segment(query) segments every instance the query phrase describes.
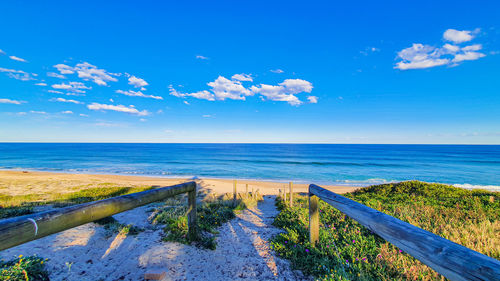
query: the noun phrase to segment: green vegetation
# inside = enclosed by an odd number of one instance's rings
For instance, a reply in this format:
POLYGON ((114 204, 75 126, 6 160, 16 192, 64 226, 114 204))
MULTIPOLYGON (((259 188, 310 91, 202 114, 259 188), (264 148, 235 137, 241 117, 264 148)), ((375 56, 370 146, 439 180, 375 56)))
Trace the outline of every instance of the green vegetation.
POLYGON ((162 240, 169 241, 173 241, 188 244, 193 243, 198 246, 210 249, 216 249, 215 235, 218 234, 217 229, 224 223, 235 217, 235 213, 257 204, 257 202, 262 200, 262 196, 257 193, 254 197, 243 194, 239 194, 235 205, 233 202, 232 194, 226 194, 220 198, 213 196, 206 196, 202 203, 197 206, 198 233, 197 237, 188 237, 187 215, 187 206, 181 203, 186 200, 178 200, 176 204, 172 205, 172 201, 168 202, 165 206, 158 208, 152 223, 165 225, 163 229, 165 235, 162 240))
POLYGON ((0 260, 0 280, 25 281, 31 280, 44 281, 48 281, 49 277, 48 273, 45 268, 44 262, 47 261, 37 256, 23 257, 22 255, 17 258, 6 262, 0 260))
MULTIPOLYGON (((291 260, 293 267, 315 276, 321 280, 442 280, 442 276, 409 255, 401 251, 326 203, 320 200, 320 234, 318 246, 314 247, 308 242, 308 196, 294 196, 294 208, 287 207, 281 199, 276 202, 281 211, 273 223, 278 227, 284 228, 285 232, 275 237, 271 243, 275 251, 281 256, 291 260)), ((471 191, 440 184, 432 184, 415 181, 371 186, 346 195, 347 197, 472 249, 500 260, 500 240, 497 235, 500 231, 500 194, 481 190, 471 191)))
POLYGON ((102 185, 104 186, 85 189, 71 193, 33 194, 14 196, 0 194, 0 219, 34 213, 34 207, 45 205, 52 205, 55 207, 63 207, 71 205, 84 203, 108 198, 123 195, 153 189, 149 186, 137 187, 124 187, 110 186, 107 184, 102 185))
POLYGON ((100 225, 103 225, 107 233, 108 238, 117 233, 121 235, 127 236, 128 235, 136 235, 145 230, 142 228, 128 224, 128 225, 120 223, 114 218, 112 217, 107 217, 96 221, 94 222, 100 225))

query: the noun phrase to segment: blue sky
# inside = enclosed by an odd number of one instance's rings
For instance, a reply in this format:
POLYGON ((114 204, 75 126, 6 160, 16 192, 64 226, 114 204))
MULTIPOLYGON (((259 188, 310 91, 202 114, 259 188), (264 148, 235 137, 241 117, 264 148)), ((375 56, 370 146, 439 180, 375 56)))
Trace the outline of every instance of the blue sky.
POLYGON ((242 142, 317 143, 433 143, 500 144, 500 40, 499 1, 438 1, 403 2, 399 1, 350 1, 346 3, 307 1, 253 1, 249 2, 213 1, 159 3, 155 1, 40 1, 36 2, 2 1, 0 8, 0 141, 83 142, 242 142))

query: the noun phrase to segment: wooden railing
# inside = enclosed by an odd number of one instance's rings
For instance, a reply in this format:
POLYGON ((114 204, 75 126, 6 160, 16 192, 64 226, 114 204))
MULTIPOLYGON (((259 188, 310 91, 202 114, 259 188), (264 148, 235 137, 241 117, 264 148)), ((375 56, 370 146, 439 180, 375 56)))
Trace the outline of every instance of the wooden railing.
POLYGON ((500 280, 500 261, 487 256, 405 222, 371 208, 318 186, 311 183, 309 187, 309 223, 310 241, 313 245, 319 240, 319 213, 318 202, 319 198, 334 207, 381 237, 422 262, 450 280, 500 280))
POLYGON ((110 216, 141 206, 158 201, 184 193, 188 193, 188 233, 191 237, 195 236, 197 232, 196 225, 196 182, 188 182, 177 185, 149 190, 141 192, 110 198, 103 200, 86 203, 49 211, 7 219, 0 221, 0 251, 65 230, 110 216))

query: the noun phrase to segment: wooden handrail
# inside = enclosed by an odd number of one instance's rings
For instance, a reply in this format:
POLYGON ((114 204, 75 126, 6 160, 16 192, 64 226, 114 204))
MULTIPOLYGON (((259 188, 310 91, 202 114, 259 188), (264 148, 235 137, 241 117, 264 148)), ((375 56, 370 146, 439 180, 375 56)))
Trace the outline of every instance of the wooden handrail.
POLYGON ((309 185, 310 218, 309 226, 310 240, 313 245, 318 241, 319 233, 319 214, 317 201, 318 197, 367 228, 381 237, 422 262, 450 280, 500 280, 500 261, 487 256, 405 222, 359 203, 313 184, 309 185))
POLYGON ((184 193, 188 193, 188 233, 191 237, 197 235, 196 222, 196 182, 188 182, 181 184, 139 192, 87 203, 76 205, 54 210, 28 215, 6 219, 0 221, 0 251, 62 231, 138 207, 184 193))

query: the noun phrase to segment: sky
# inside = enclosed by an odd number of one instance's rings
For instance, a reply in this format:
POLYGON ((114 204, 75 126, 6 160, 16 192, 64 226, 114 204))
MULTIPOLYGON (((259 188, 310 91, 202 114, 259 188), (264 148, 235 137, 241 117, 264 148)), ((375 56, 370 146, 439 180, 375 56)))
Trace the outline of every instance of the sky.
POLYGON ((500 144, 500 1, 341 1, 122 1, 1 1, 0 11, 0 142, 116 142, 275 143, 411 143, 434 144, 500 144))

